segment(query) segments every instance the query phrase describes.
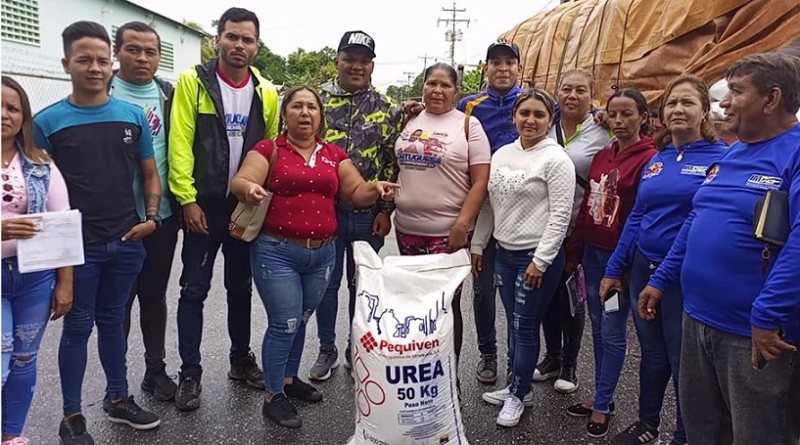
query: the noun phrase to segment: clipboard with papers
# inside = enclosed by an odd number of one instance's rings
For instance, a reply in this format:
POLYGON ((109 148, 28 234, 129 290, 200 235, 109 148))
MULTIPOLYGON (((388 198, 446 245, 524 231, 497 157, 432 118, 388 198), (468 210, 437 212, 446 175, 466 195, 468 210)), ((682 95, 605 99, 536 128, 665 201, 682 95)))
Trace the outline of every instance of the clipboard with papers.
POLYGON ((576 314, 578 307, 586 301, 587 296, 584 271, 582 265, 579 264, 576 269, 566 280, 566 286, 569 298, 570 306, 570 313, 573 318, 576 314))

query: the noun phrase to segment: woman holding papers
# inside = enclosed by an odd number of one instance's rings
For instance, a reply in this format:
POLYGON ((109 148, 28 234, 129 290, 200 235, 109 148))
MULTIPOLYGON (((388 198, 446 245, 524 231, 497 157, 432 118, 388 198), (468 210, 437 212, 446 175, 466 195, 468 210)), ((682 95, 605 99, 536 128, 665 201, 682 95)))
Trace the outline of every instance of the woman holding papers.
POLYGON ((554 120, 554 100, 544 90, 532 89, 519 94, 512 110, 513 119, 520 136, 516 141, 501 148, 492 157, 488 189, 489 197, 479 216, 471 248, 474 273, 479 273, 482 253, 492 234, 499 244, 495 261, 498 286, 510 327, 509 357, 513 376, 508 387, 498 391, 483 393, 485 402, 504 406, 495 421, 501 426, 512 427, 518 424, 524 408, 533 404, 531 382, 540 348, 539 329, 559 282, 566 261, 562 244, 569 226, 575 190, 575 166, 561 146, 546 135, 554 120))
POLYGON ((37 234, 37 220, 21 217, 28 214, 70 210, 67 189, 62 175, 43 150, 34 147, 31 109, 27 96, 21 86, 13 79, 2 76, 2 329, 2 444, 28 444, 27 440, 21 436, 31 402, 36 381, 37 352, 48 320, 56 320, 71 309, 72 295, 72 267, 21 274, 17 266, 17 240, 31 238, 37 234))
MULTIPOLYGON (((639 420, 615 437, 613 443, 617 445, 638 445, 649 443, 659 437, 660 414, 666 388, 671 376, 677 393, 682 329, 683 299, 679 282, 666 288, 665 295, 652 312, 638 310, 639 296, 658 266, 663 261, 677 237, 679 231, 692 209, 692 198, 705 179, 707 170, 725 149, 727 144, 718 140, 708 116, 710 109, 710 98, 708 88, 698 77, 684 75, 677 78, 666 88, 661 113, 667 131, 662 132, 659 138, 660 151, 652 158, 642 174, 634 208, 626 223, 618 244, 608 263, 600 288, 600 296, 606 296, 610 290, 623 290, 622 275, 630 269, 630 283, 629 292, 635 325, 642 352, 640 372, 639 420)), ((686 444, 686 434, 678 407, 676 428, 671 445, 686 444)))
POLYGON ((591 437, 604 437, 608 432, 610 415, 614 410, 613 398, 624 362, 627 347, 626 324, 630 308, 630 298, 622 291, 607 301, 599 295, 599 286, 608 261, 616 246, 624 225, 633 208, 642 171, 656 152, 653 139, 648 136, 647 100, 636 89, 626 88, 615 92, 607 103, 608 122, 616 137, 608 147, 597 154, 591 162, 586 189, 574 230, 567 245, 567 271, 573 271, 578 263, 582 263, 585 275, 587 294, 587 304, 591 320, 595 366, 595 401, 569 406, 568 413, 573 416, 591 418, 586 429, 591 437))

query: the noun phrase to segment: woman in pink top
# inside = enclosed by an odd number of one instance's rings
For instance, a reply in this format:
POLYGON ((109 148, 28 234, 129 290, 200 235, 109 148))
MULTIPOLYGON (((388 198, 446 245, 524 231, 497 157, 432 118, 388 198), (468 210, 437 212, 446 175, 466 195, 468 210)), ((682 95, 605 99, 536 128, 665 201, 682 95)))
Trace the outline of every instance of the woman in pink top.
POLYGON ((17 266, 17 239, 27 239, 37 235, 36 219, 16 217, 27 214, 69 210, 70 205, 64 179, 44 151, 33 146, 32 117, 28 98, 21 86, 11 78, 2 76, 2 328, 2 445, 25 445, 29 441, 21 435, 31 402, 36 381, 36 366, 38 350, 48 319, 54 320, 64 315, 71 308, 73 295, 72 267, 21 274, 17 266))
MULTIPOLYGON (((413 255, 452 252, 468 246, 477 215, 486 197, 491 155, 489 141, 479 121, 454 108, 457 79, 456 71, 449 65, 439 62, 425 70, 423 89, 425 110, 410 120, 397 140, 395 148, 400 170, 398 180, 401 187, 395 194, 396 209, 395 221, 398 244, 402 255, 413 255)), ((460 287, 453 301, 456 355, 460 355, 463 330, 463 323, 460 308, 460 287)))

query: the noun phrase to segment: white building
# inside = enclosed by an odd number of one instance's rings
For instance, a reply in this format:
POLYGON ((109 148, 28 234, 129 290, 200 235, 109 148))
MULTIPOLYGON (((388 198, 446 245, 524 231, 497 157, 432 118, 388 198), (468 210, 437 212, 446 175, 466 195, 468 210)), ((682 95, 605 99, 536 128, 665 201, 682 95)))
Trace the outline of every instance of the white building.
POLYGON ((68 95, 70 91, 69 80, 62 67, 63 49, 61 33, 68 25, 81 20, 93 21, 105 25, 113 42, 117 27, 131 21, 141 21, 154 27, 160 35, 162 46, 162 57, 157 75, 174 83, 182 71, 200 62, 202 34, 177 21, 146 9, 128 0, 2 0, 2 71, 4 75, 10 75, 21 83, 30 97, 34 113, 44 107, 68 95))

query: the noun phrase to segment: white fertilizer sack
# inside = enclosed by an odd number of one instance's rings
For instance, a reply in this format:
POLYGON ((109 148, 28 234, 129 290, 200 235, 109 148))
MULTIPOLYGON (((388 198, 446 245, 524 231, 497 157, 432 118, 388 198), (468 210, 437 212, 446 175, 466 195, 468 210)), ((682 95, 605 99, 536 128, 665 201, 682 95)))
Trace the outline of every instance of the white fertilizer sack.
POLYGON ((355 314, 352 328, 353 344, 353 375, 355 382, 356 430, 348 445, 468 445, 462 423, 456 386, 456 358, 454 350, 454 321, 451 305, 456 289, 470 273, 469 255, 465 249, 453 254, 388 257, 383 261, 366 242, 355 242, 354 255, 357 268, 357 292, 355 314))

